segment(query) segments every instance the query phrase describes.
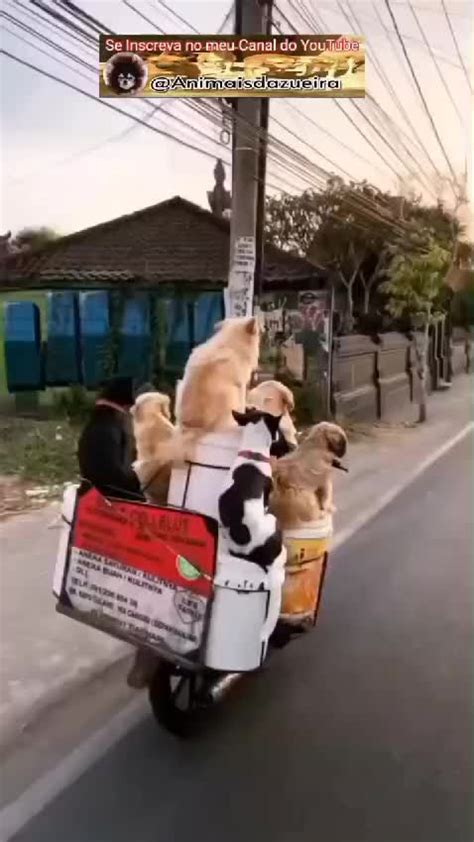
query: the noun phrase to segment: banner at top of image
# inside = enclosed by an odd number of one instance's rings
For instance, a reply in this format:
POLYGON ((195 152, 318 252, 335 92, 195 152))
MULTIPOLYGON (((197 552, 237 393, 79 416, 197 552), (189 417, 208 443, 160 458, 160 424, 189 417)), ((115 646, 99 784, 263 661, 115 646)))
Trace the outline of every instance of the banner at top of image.
POLYGON ((252 96, 309 97, 365 97, 365 44, 362 35, 329 35, 247 36, 229 35, 100 35, 100 97, 245 97, 252 96))

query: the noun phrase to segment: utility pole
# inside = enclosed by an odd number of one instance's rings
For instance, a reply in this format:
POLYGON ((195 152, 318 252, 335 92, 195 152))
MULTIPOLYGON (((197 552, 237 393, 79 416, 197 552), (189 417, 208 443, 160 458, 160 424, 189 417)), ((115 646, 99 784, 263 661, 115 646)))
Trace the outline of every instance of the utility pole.
MULTIPOLYGON (((256 255, 257 215, 259 172, 259 132, 261 124, 262 98, 249 96, 236 99, 236 104, 234 109, 232 203, 229 274, 228 285, 225 296, 226 316, 240 316, 251 315, 253 309, 254 283, 256 255)), ((241 35, 248 36, 264 34, 266 27, 266 11, 267 3, 259 0, 235 0, 235 29, 236 39, 241 35)))
MULTIPOLYGON (((263 283, 265 266, 264 262, 266 193, 266 178, 268 135, 270 97, 261 98, 260 123, 260 132, 258 161, 257 210, 256 243, 256 258, 255 273, 254 296, 255 308, 260 307, 263 290, 263 283)), ((264 22, 265 34, 271 37, 272 31, 272 12, 273 0, 267 0, 265 8, 265 18, 264 22)))

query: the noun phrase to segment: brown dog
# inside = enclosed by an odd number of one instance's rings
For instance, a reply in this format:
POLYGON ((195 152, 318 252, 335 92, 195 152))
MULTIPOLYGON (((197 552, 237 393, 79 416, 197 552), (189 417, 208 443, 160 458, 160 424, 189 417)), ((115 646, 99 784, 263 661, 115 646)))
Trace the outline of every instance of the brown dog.
POLYGON ((158 503, 166 503, 170 474, 170 465, 162 462, 159 454, 160 446, 165 442, 171 440, 175 430, 171 420, 170 398, 166 395, 156 392, 149 392, 139 396, 131 410, 137 450, 137 458, 133 466, 143 490, 151 501, 158 503))
POLYGON ((347 446, 347 436, 340 426, 327 422, 322 422, 312 427, 309 433, 295 451, 279 460, 274 466, 273 473, 274 488, 270 500, 270 508, 275 515, 281 528, 292 528, 318 519, 334 512, 331 471, 338 459, 344 456, 347 446))
POLYGON ((297 432, 290 413, 294 411, 294 398, 290 389, 283 384, 274 380, 270 380, 261 383, 249 392, 247 398, 248 405, 277 416, 283 416, 280 425, 280 429, 285 439, 289 445, 297 446, 297 432))

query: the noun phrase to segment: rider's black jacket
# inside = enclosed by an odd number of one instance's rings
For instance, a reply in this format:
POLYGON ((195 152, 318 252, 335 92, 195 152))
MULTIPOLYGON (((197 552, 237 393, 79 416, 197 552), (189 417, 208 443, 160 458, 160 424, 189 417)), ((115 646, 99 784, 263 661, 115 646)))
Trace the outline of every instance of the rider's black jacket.
POLYGON ((81 477, 97 488, 104 496, 135 500, 144 499, 138 479, 131 466, 136 456, 131 419, 128 413, 121 412, 109 406, 97 405, 94 409, 88 422, 83 430, 78 443, 78 458, 81 477))

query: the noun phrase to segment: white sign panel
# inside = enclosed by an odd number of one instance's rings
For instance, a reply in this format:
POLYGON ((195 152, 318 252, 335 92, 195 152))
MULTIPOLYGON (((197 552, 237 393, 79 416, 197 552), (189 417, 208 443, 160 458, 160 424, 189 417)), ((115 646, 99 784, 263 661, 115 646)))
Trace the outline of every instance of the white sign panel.
POLYGON ((196 650, 200 647, 204 631, 206 599, 181 588, 176 584, 139 569, 119 564, 110 558, 81 549, 73 548, 70 555, 70 561, 66 581, 66 592, 73 608, 85 613, 97 613, 103 617, 112 619, 125 632, 142 637, 151 643, 164 644, 169 649, 179 654, 185 655, 196 650))
POLYGON ((256 254, 255 237, 241 237, 236 240, 229 278, 229 283, 225 293, 225 305, 227 317, 234 316, 251 316, 253 308, 254 279, 256 254))

